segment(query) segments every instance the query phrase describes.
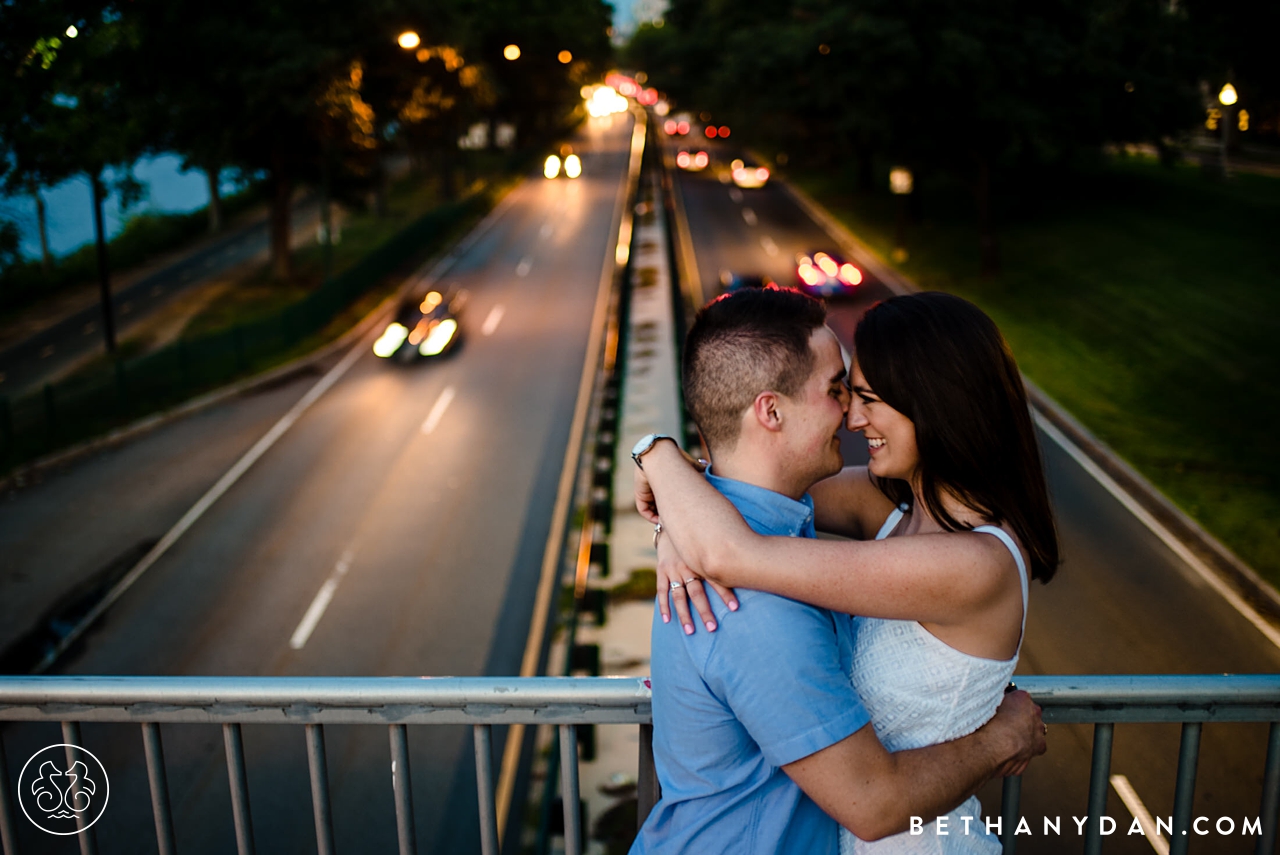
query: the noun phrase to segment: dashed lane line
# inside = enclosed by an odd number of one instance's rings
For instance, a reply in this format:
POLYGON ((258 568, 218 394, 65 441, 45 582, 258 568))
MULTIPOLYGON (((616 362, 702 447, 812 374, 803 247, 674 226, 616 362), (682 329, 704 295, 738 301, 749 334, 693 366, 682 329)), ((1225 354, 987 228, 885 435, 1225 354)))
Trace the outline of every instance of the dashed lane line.
POLYGON ((481 334, 485 336, 490 336, 496 330, 504 315, 505 309, 501 303, 492 308, 481 327, 481 334))
POLYGON ((1117 774, 1111 776, 1110 781, 1113 787, 1133 817, 1138 820, 1144 836, 1158 855, 1169 855, 1169 843, 1159 832, 1150 813, 1132 786, 1126 776, 1117 774))
POLYGON ((352 547, 347 549, 337 563, 333 572, 319 590, 301 621, 290 639, 290 647, 296 651, 303 648, 332 600, 341 579, 349 571, 356 550, 352 547))
POLYGON ((421 431, 424 435, 432 433, 436 429, 449 405, 455 397, 456 391, 453 386, 448 386, 443 390, 428 414, 421 427, 421 431))

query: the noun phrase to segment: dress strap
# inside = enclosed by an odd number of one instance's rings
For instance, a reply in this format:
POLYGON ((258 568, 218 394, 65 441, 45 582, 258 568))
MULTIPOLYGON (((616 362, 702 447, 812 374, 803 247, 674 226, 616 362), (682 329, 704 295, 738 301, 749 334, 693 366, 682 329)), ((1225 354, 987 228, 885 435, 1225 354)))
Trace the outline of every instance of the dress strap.
POLYGON ((989 525, 975 527, 972 531, 995 535, 1008 549, 1014 558, 1019 572, 1023 608, 1022 621, 1022 631, 1020 635, 1019 648, 1021 643, 1021 639, 1025 634, 1025 628, 1029 598, 1029 584, 1026 566, 1021 552, 1010 535, 1000 527, 989 525))
POLYGON ((892 511, 880 529, 875 538, 877 541, 885 539, 896 527, 904 515, 904 508, 901 505, 892 511))

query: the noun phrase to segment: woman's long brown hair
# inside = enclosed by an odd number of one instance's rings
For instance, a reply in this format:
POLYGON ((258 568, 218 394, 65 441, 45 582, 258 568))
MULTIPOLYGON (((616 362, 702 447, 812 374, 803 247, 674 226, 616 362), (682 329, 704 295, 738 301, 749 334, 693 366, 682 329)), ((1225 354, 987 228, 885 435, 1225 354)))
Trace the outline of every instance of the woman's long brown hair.
MULTIPOLYGON (((1008 521, 1029 555, 1031 576, 1047 583, 1059 564, 1058 542, 1040 453, 1028 407, 1025 388, 1010 349, 993 321, 974 305, 952 294, 926 292, 892 298, 872 307, 857 326, 853 342, 859 366, 876 396, 914 422, 918 452, 921 498, 930 514, 949 532, 968 529, 944 509, 944 490, 997 526, 1008 521)), ((875 479, 882 492, 898 505, 912 501, 911 485, 901 480, 875 479)))

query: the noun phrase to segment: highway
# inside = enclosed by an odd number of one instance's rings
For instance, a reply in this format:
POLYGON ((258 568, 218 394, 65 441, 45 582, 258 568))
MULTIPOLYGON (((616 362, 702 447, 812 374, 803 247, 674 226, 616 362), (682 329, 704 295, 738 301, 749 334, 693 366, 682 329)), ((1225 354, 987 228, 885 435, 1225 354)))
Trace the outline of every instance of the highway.
MULTIPOLYGON (((1065 561, 1049 586, 1033 585, 1027 630, 1018 674, 1192 673, 1272 673, 1280 669, 1280 650, 1178 557, 1047 435, 1040 433, 1065 561)), ((795 253, 839 247, 778 184, 743 190, 719 180, 724 165, 741 153, 725 144, 709 143, 713 168, 697 173, 677 172, 699 275, 706 298, 718 294, 720 271, 767 275, 783 285, 795 284, 795 253)), ((1235 836, 1195 838, 1191 852, 1253 853, 1254 840, 1240 835, 1241 818, 1258 816, 1266 741, 1266 726, 1217 724, 1204 726, 1193 816, 1235 817, 1235 836)), ((1033 764, 1023 783, 1022 811, 1036 834, 1019 838, 1019 853, 1081 852, 1082 842, 1070 817, 1086 815, 1092 728, 1065 725, 1049 728, 1049 753, 1033 764), (1042 816, 1061 817, 1062 835, 1043 836, 1042 816)), ((1178 726, 1120 725, 1116 730, 1111 773, 1125 776, 1149 813, 1166 818, 1172 814, 1179 735, 1178 726)), ((880 283, 868 283, 856 300, 831 305, 831 325, 848 347, 857 318, 868 305, 892 294, 880 283)), ((1107 853, 1150 853, 1156 850, 1139 835, 1126 836, 1132 816, 1112 787, 1107 808, 1120 830, 1105 840, 1107 853)), ((848 464, 866 462, 865 440, 849 435, 843 444, 848 464)), ((999 786, 992 784, 982 792, 987 810, 998 816, 999 786)))
MULTIPOLYGON (((520 673, 602 272, 612 272, 618 198, 627 170, 631 120, 586 125, 574 145, 584 161, 581 179, 546 181, 540 175, 520 184, 436 284, 470 291, 459 348, 441 360, 400 366, 377 358, 362 340, 344 374, 125 595, 55 670, 67 674, 390 675, 514 675, 520 673)), ((155 541, 335 363, 318 372, 153 431, 135 442, 97 454, 11 492, 0 505, 0 586, 53 571, 86 579, 111 559, 155 541)), ((469 729, 415 728, 410 737, 419 852, 478 850, 473 757, 469 729)), ((386 730, 335 727, 326 731, 338 851, 394 852, 396 836, 386 730)), ((315 851, 303 730, 246 727, 245 735, 257 851, 274 853, 315 851)), ((164 731, 171 794, 182 855, 235 851, 222 738, 217 727, 173 726, 164 731)), ((112 772, 111 807, 95 830, 105 852, 154 852, 152 816, 137 728, 102 725, 84 727, 85 742, 112 772)), ((11 765, 56 738, 56 729, 27 726, 4 733, 11 765)), ((73 852, 76 846, 27 836, 28 852, 73 852)))

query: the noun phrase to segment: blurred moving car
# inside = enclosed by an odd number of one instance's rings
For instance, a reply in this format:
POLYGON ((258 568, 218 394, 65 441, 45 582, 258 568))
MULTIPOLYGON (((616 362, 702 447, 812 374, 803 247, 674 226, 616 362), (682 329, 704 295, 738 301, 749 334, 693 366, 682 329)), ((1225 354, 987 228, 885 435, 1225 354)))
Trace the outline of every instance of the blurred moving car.
POLYGON ((467 302, 468 292, 464 290, 451 290, 447 296, 434 289, 422 297, 412 297, 403 301, 393 318, 372 348, 377 356, 388 359, 394 358, 401 362, 410 362, 419 358, 440 356, 455 348, 460 338, 458 316, 467 302))
POLYGON ((770 176, 769 170, 762 166, 749 166, 741 159, 734 159, 731 164, 731 176, 734 183, 741 188, 753 189, 763 187, 767 182, 770 176))
POLYGON ((722 270, 720 274, 720 280, 725 293, 731 293, 735 291, 750 288, 760 289, 772 286, 776 287, 777 283, 771 278, 765 275, 736 273, 728 270, 722 270))
POLYGON ((824 251, 797 254, 796 258, 798 283, 801 289, 813 295, 826 297, 850 294, 864 280, 863 272, 856 266, 833 253, 824 251))
POLYGON ((693 152, 686 150, 682 150, 677 153, 676 159, 676 163, 678 167, 684 170, 694 172, 703 170, 709 165, 710 161, 708 153, 703 150, 693 152))
POLYGON ((561 174, 568 178, 573 179, 577 178, 581 175, 582 167, 580 157, 572 152, 572 148, 566 144, 561 149, 560 154, 550 154, 544 162, 544 176, 548 179, 555 179, 561 174))

